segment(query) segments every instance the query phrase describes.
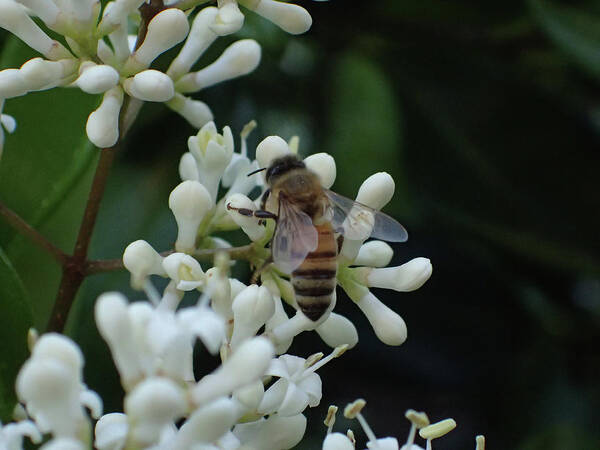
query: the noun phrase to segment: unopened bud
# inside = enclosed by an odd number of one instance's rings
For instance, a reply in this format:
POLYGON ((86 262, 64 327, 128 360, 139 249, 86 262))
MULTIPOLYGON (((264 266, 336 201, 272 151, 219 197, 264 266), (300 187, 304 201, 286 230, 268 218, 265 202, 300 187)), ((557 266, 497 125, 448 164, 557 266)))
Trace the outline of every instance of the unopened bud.
POLYGON ((118 84, 119 80, 119 73, 112 67, 108 65, 99 65, 89 62, 80 68, 80 74, 75 83, 81 90, 87 93, 94 94, 102 93, 112 88, 118 84))
POLYGON ((172 191, 169 197, 169 206, 173 213, 177 222, 178 228, 178 236, 175 245, 175 250, 190 254, 195 248, 196 235, 198 227, 206 214, 212 206, 211 198, 205 187, 197 181, 188 180, 181 183, 172 191))
POLYGON ((293 4, 280 1, 270 0, 239 0, 241 4, 274 23, 287 32, 291 34, 301 34, 307 31, 312 26, 312 19, 310 15, 305 9, 298 5, 293 4))
POLYGON ((321 185, 328 190, 334 183, 336 176, 336 166, 335 161, 332 156, 326 153, 317 153, 310 156, 303 160, 308 169, 316 173, 319 178, 321 185))
POLYGON ((174 86, 170 77, 160 71, 149 69, 136 74, 135 76, 124 81, 123 86, 126 92, 130 95, 144 101, 161 102, 165 102, 173 98, 175 94, 174 86))
POLYGON ((182 77, 176 84, 177 90, 182 93, 195 92, 199 90, 233 78, 245 75, 251 72, 258 66, 261 56, 261 49, 258 43, 251 39, 245 39, 232 43, 216 61, 198 72, 190 73, 182 77))
POLYGON ((119 115, 123 100, 124 95, 121 87, 114 87, 105 93, 101 105, 93 112, 89 115, 86 125, 86 132, 88 137, 93 144, 100 148, 109 148, 116 144, 119 137, 119 115))

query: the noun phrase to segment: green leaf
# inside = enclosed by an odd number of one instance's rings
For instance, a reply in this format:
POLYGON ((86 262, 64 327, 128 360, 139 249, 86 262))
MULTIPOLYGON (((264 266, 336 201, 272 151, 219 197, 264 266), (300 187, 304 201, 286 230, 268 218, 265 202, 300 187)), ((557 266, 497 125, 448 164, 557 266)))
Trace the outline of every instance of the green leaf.
MULTIPOLYGON (((84 208, 99 151, 92 146, 85 133, 85 123, 90 112, 94 110, 99 102, 99 96, 92 96, 75 89, 56 88, 47 91, 33 92, 22 97, 6 100, 5 112, 14 116, 17 122, 17 128, 13 134, 7 136, 3 156, 0 162, 0 200, 22 217, 49 240, 69 254, 72 250, 84 208)), ((0 244, 6 251, 20 277, 28 287, 34 307, 34 321, 36 327, 44 328, 56 294, 61 272, 55 261, 0 220, 0 244)), ((37 54, 12 36, 6 40, 0 59, 0 69, 19 66, 37 54)))
POLYGON ((529 0, 533 16, 551 40, 584 70, 596 78, 600 78, 600 17, 595 16, 588 11, 567 7, 557 6, 550 2, 543 0, 529 0))
MULTIPOLYGON (((78 90, 57 88, 47 91, 30 93, 25 96, 6 101, 5 112, 14 116, 17 121, 17 128, 14 134, 7 136, 3 156, 0 162, 0 199, 36 228, 43 224, 71 190, 77 185, 97 154, 85 135, 85 123, 89 114, 99 102, 99 97, 85 94, 78 90)), ((10 37, 4 46, 0 60, 0 69, 20 66, 36 54, 17 39, 10 37)), ((0 223, 0 245, 6 246, 14 236, 14 231, 0 223)))
POLYGON ((330 84, 330 100, 331 108, 328 114, 331 118, 330 135, 326 145, 327 150, 336 158, 337 170, 338 175, 333 189, 352 198, 364 179, 376 172, 385 171, 394 176, 396 184, 396 193, 387 210, 392 214, 405 217, 410 211, 403 167, 402 152, 402 119, 392 84, 380 66, 361 55, 350 53, 341 58, 336 64, 330 84))
POLYGON ((27 341, 27 333, 33 322, 31 307, 26 290, 17 273, 3 250, 0 247, 0 352, 1 356, 0 361, 0 420, 5 421, 9 420, 16 402, 16 398, 14 385, 16 376, 20 367, 28 356, 27 341))

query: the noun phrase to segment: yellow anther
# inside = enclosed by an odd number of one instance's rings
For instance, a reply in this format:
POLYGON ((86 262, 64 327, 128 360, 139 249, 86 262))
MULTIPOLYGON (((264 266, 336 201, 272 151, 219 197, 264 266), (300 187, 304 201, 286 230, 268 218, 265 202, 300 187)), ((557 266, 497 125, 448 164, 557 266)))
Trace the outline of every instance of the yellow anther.
POLYGON ((336 414, 338 410, 338 407, 334 405, 330 405, 328 409, 327 415, 324 421, 325 426, 329 428, 333 427, 333 426, 335 422, 336 414))
POLYGON ((344 416, 349 419, 354 419, 359 414, 366 404, 366 401, 363 399, 357 399, 352 403, 348 404, 344 410, 344 416))
POLYGON ((426 413, 424 412, 418 412, 412 409, 410 409, 405 412, 405 417, 419 429, 428 426, 430 422, 426 413))
POLYGON ((429 440, 438 438, 446 434, 452 430, 456 427, 456 422, 452 419, 446 419, 439 422, 430 425, 423 428, 419 431, 419 435, 423 438, 429 440))

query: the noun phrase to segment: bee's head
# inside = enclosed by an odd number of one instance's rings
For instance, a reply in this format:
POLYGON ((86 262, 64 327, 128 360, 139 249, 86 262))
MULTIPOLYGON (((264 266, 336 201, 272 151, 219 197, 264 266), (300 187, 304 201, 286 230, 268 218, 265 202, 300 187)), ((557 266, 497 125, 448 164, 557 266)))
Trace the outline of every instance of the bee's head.
POLYGON ((305 164, 301 161, 294 154, 290 154, 273 160, 267 170, 266 175, 266 179, 267 183, 272 184, 277 178, 293 169, 297 169, 306 168, 305 164))

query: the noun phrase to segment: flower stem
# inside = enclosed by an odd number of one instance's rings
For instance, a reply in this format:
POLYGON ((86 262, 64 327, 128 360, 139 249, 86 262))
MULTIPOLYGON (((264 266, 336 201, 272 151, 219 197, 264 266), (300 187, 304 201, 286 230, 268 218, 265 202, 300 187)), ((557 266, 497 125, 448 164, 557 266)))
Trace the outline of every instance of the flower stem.
POLYGON ((59 264, 64 265, 69 257, 45 237, 36 230, 22 218, 17 214, 1 202, 0 203, 0 216, 3 216, 8 224, 18 232, 27 237, 34 243, 49 253, 59 264))
POLYGON ((100 159, 98 163, 76 242, 73 256, 69 258, 63 266, 63 272, 58 292, 47 327, 48 331, 62 332, 66 323, 68 315, 76 294, 86 275, 86 259, 101 200, 103 196, 109 172, 113 162, 117 147, 116 145, 110 148, 102 149, 100 159))

